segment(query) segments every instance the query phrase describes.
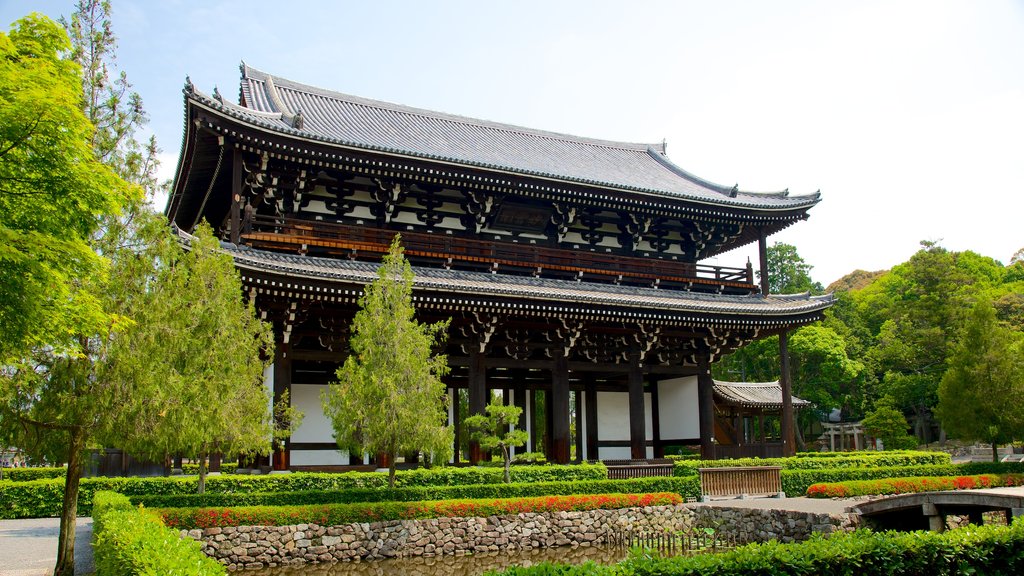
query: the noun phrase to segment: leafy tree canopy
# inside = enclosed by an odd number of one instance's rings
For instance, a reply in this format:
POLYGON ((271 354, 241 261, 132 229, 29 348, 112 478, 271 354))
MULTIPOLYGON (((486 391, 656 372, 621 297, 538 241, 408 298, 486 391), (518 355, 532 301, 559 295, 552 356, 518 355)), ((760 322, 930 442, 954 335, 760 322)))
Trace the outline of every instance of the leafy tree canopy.
POLYGON ((433 454, 435 460, 446 460, 452 446, 453 433, 446 425, 446 385, 439 379, 448 372, 446 356, 433 354, 436 344, 445 337, 448 321, 424 325, 415 320, 412 302, 412 270, 402 252, 400 237, 396 235, 373 283, 367 286, 359 302, 361 309, 356 313, 351 329, 350 354, 336 375, 337 379, 322 396, 324 412, 331 420, 339 447, 364 452, 387 455, 389 464, 389 485, 394 486, 395 458, 398 454, 422 451, 433 454))
POLYGON ((468 417, 465 421, 466 427, 473 431, 472 437, 479 442, 481 449, 488 451, 497 449, 501 451, 504 467, 504 483, 510 483, 509 467, 511 459, 510 448, 525 445, 528 439, 527 431, 511 428, 518 423, 522 408, 512 405, 504 406, 500 397, 492 397, 491 401, 485 408, 486 415, 480 414, 468 417))

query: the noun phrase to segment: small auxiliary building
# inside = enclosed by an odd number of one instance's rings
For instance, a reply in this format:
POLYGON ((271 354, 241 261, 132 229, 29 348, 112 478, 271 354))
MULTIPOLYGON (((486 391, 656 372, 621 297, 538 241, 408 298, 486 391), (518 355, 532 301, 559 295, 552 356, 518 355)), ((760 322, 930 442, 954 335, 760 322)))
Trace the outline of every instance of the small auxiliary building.
MULTIPOLYGON (((414 303, 422 321, 452 318, 446 349, 449 359, 450 421, 463 439, 458 398, 463 398, 469 413, 481 412, 493 389, 524 409, 522 426, 531 433, 527 451, 544 451, 551 460, 658 457, 669 446, 699 444, 706 457, 715 458, 715 399, 709 365, 743 344, 819 320, 832 298, 767 294, 766 237, 801 220, 819 200, 819 194, 751 193, 710 183, 681 170, 666 157, 664 145, 622 143, 570 136, 379 102, 300 84, 242 65, 239 105, 198 91, 188 82, 185 88, 185 135, 167 217, 186 234, 204 218, 220 231, 259 313, 273 323, 276 340, 274 363, 267 380, 277 396, 289 389, 292 403, 307 414, 276 463, 283 467, 362 465, 365 456, 338 452, 320 405, 319 394, 347 353, 348 331, 363 286, 370 282, 394 234, 399 232, 415 273, 414 303), (703 260, 751 243, 759 243, 762 285, 755 284, 752 266, 732 268, 702 264, 703 260)), ((792 429, 792 405, 782 407, 783 430, 792 429)), ((478 460, 480 452, 473 446, 456 460, 478 460)), ((780 392, 789 388, 784 370, 780 392)))

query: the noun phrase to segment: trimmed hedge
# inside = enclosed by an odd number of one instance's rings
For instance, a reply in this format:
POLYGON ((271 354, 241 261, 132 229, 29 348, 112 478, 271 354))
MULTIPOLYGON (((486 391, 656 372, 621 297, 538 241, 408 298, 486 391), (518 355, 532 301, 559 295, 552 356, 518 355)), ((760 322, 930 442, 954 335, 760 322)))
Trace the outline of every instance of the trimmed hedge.
POLYGON ((749 458, 710 460, 674 460, 674 475, 679 476, 698 475, 698 468, 756 466, 779 466, 786 470, 816 470, 840 468, 861 468, 932 465, 951 465, 951 458, 948 453, 920 451, 883 451, 881 452, 834 453, 802 453, 794 457, 776 458, 749 458))
MULTIPOLYGON (((341 474, 321 473, 298 473, 274 475, 220 475, 207 478, 206 491, 213 493, 279 492, 344 490, 354 488, 386 488, 388 474, 373 472, 368 473, 350 472, 341 474)), ((63 493, 63 478, 25 482, 0 482, 0 518, 59 517, 63 493)), ((194 494, 197 490, 197 477, 158 477, 152 478, 97 477, 81 479, 79 499, 79 515, 90 515, 93 493, 102 490, 110 490, 130 496, 194 494)), ((502 483, 503 471, 499 468, 463 468, 448 467, 442 468, 401 471, 396 474, 396 485, 401 486, 448 486, 502 483)), ((606 468, 598 463, 564 466, 550 465, 513 468, 511 477, 514 482, 533 483, 555 481, 603 480, 607 478, 606 468)))
POLYGON ((2 480, 18 482, 42 479, 64 478, 66 469, 63 467, 34 467, 20 468, 2 468, 2 480))
MULTIPOLYGON (((198 463, 183 463, 182 468, 182 473, 188 475, 198 475, 199 471, 199 467, 198 463)), ((224 474, 231 474, 236 472, 238 466, 236 462, 222 462, 220 468, 220 472, 224 474)))
POLYGON ((190 539, 182 539, 177 531, 166 527, 158 515, 150 511, 134 508, 125 496, 111 492, 101 491, 94 496, 95 517, 93 527, 94 537, 93 548, 97 574, 138 575, 161 574, 189 576, 226 575, 226 570, 221 564, 203 554, 200 543, 190 539))
POLYGON ((506 514, 611 509, 665 505, 682 503, 682 497, 673 493, 649 494, 611 494, 482 500, 471 499, 413 502, 386 502, 293 506, 262 506, 219 508, 173 508, 157 510, 167 526, 182 529, 253 525, 272 526, 299 524, 317 524, 323 526, 404 519, 418 519, 448 517, 484 517, 506 514))
POLYGON ((973 489, 1024 485, 1024 475, 1016 474, 999 475, 993 474, 945 477, 914 477, 813 484, 808 488, 806 496, 815 498, 850 497, 868 495, 887 495, 935 491, 973 489))
POLYGON ((828 537, 815 536, 806 542, 784 544, 777 541, 747 545, 725 553, 662 558, 641 552, 614 566, 600 566, 590 563, 578 567, 546 563, 527 568, 514 567, 502 572, 487 572, 489 576, 693 576, 744 576, 754 574, 762 576, 816 575, 821 576, 888 576, 894 574, 926 574, 930 576, 958 576, 964 574, 983 574, 991 576, 1024 574, 1024 522, 1018 519, 1010 526, 973 526, 945 532, 894 532, 876 533, 865 530, 848 533, 838 533, 828 537))
POLYGON ((404 502, 453 499, 508 498, 566 495, 607 494, 615 493, 632 494, 671 492, 685 497, 698 497, 700 488, 698 478, 652 477, 627 480, 615 480, 494 484, 442 487, 409 487, 392 489, 352 489, 327 491, 277 492, 253 493, 247 492, 170 495, 132 496, 131 502, 153 508, 259 506, 272 506, 374 502, 404 502))

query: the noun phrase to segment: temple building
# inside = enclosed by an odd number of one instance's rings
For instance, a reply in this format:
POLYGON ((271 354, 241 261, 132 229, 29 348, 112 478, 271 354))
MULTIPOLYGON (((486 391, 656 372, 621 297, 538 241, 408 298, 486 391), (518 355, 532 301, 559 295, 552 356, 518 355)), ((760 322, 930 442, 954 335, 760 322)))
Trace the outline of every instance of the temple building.
MULTIPOLYGON (((529 432, 528 452, 544 451, 551 461, 653 457, 679 446, 699 445, 706 458, 729 455, 727 425, 742 414, 748 430, 759 412, 715 388, 709 367, 722 356, 754 340, 780 334, 783 369, 775 396, 780 423, 779 454, 792 452, 793 409, 785 350, 787 331, 821 319, 832 297, 768 294, 766 244, 768 236, 807 218, 819 194, 755 193, 710 183, 679 168, 665 154, 665 144, 636 144, 577 137, 375 101, 301 84, 242 65, 238 105, 185 84, 185 138, 166 214, 185 238, 204 218, 219 231, 261 316, 273 324, 277 345, 266 383, 278 397, 285 391, 306 417, 275 462, 278 467, 338 467, 365 463, 367 455, 339 452, 320 406, 320 393, 347 354, 348 332, 363 286, 376 279, 376 267, 397 232, 415 272, 413 301, 421 321, 452 319, 445 350, 451 370, 449 420, 464 443, 463 415, 482 412, 493 390, 524 409, 521 426, 529 432), (728 267, 704 263, 709 259, 749 243, 760 246, 760 283, 755 283, 753 266, 728 267)), ((480 449, 472 444, 455 461, 478 461, 480 449)), ((766 443, 762 433, 744 435, 742 442, 766 443)))

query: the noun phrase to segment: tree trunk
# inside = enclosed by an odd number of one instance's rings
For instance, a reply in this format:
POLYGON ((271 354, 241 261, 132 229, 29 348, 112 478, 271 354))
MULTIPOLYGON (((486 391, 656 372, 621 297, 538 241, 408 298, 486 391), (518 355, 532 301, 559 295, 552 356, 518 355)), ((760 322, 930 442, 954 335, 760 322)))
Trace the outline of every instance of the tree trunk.
POLYGON ((85 432, 80 428, 73 428, 70 433, 68 461, 59 531, 57 558, 53 576, 73 576, 75 567, 74 552, 78 497, 81 474, 81 457, 85 442, 85 432))
POLYGON ((510 452, 508 446, 502 446, 502 452, 504 463, 504 483, 509 484, 510 482, 510 452))
POLYGON ((994 463, 999 461, 998 456, 998 445, 996 441, 992 441, 992 459, 994 463))
POLYGON ((202 495, 205 491, 205 484, 207 473, 207 456, 205 452, 201 452, 199 456, 199 463, 198 472, 199 476, 198 481, 197 493, 202 495))
POLYGON ((396 467, 396 452, 388 453, 388 466, 389 474, 388 481, 389 489, 395 489, 396 467))

